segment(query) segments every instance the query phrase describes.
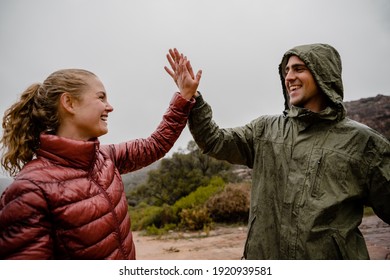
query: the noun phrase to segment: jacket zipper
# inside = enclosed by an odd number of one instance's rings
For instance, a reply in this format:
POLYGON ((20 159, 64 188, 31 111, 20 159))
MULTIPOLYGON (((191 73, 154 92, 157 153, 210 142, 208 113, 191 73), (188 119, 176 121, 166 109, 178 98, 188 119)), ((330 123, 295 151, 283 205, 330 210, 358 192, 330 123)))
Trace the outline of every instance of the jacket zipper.
POLYGON ((119 230, 120 224, 118 218, 114 210, 115 208, 112 203, 107 193, 96 181, 96 180, 91 177, 91 179, 98 187, 105 197, 108 202, 110 206, 110 210, 115 222, 115 230, 117 234, 118 237, 119 247, 118 247, 121 253, 124 257, 125 258, 127 258, 127 256, 125 248, 123 247, 123 243, 124 241, 120 232, 120 228, 119 230))

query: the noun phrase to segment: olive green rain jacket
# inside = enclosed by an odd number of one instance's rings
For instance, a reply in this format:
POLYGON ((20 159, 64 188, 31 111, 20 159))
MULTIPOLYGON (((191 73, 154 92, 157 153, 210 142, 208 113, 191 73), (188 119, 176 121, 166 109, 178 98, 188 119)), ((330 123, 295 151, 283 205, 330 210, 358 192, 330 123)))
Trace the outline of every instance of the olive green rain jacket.
POLYGON ((370 206, 383 221, 390 224, 390 142, 380 134, 364 125, 345 117, 346 113, 343 103, 343 90, 341 74, 341 61, 338 53, 333 47, 323 44, 297 46, 285 54, 279 67, 285 101, 285 114, 277 116, 262 116, 241 127, 226 129, 220 129, 212 119, 212 110, 200 95, 190 116, 189 123, 190 130, 199 147, 208 155, 237 164, 245 165, 253 169, 252 174, 251 204, 247 238, 243 257, 247 259, 369 259, 367 248, 362 234, 358 228, 362 220, 364 204, 370 206), (313 75, 319 87, 330 99, 330 106, 318 113, 289 105, 287 94, 282 73, 290 55, 296 55, 303 60, 313 75))

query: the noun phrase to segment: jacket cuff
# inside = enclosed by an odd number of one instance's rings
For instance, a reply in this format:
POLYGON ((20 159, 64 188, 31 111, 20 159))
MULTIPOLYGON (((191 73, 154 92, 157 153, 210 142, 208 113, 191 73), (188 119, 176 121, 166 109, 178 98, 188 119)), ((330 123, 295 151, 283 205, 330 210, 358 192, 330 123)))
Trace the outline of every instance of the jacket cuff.
POLYGON ((194 109, 196 109, 202 107, 205 103, 205 102, 202 95, 199 91, 197 91, 198 95, 195 98, 196 103, 194 107, 194 109))
POLYGON ((186 99, 182 97, 182 95, 178 92, 176 92, 173 96, 170 102, 170 106, 176 107, 177 108, 184 113, 189 114, 189 113, 194 106, 195 106, 196 102, 195 98, 193 97, 189 100, 186 99))

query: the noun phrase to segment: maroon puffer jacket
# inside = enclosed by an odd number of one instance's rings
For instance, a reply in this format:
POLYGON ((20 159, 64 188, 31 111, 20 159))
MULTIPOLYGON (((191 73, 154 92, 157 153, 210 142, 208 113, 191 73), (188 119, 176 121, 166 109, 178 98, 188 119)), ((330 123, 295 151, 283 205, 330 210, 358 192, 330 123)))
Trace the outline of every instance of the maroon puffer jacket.
POLYGON ((130 228, 130 219, 128 213, 128 207, 120 174, 140 169, 163 157, 171 148, 185 127, 189 112, 195 101, 188 102, 177 93, 173 98, 168 109, 156 131, 148 139, 139 139, 116 145, 99 145, 99 141, 76 141, 52 135, 42 134, 40 148, 37 152, 37 158, 26 165, 2 195, 0 203, 0 258, 5 259, 135 259, 135 249, 130 228))

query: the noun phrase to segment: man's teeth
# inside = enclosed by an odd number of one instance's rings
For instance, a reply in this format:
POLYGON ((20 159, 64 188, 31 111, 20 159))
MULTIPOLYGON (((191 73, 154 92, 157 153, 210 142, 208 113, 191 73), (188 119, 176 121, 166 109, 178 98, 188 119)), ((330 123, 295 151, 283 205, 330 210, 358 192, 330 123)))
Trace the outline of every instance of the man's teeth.
POLYGON ((299 88, 299 86, 292 86, 291 85, 290 90, 293 91, 299 88))
POLYGON ((106 122, 107 121, 107 117, 101 117, 101 121, 102 120, 106 122))

